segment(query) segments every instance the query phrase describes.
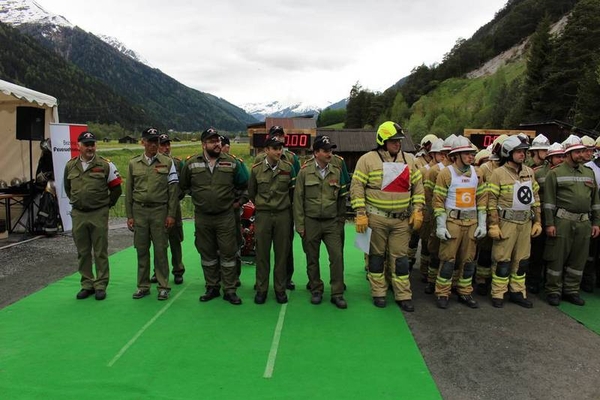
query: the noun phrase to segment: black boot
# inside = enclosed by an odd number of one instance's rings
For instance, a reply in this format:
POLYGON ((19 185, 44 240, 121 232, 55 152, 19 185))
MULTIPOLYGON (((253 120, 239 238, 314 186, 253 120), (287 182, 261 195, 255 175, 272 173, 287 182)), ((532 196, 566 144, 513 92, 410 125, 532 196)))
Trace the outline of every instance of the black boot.
POLYGON ((527 308, 531 308, 533 307, 533 303, 529 300, 524 297, 523 293, 519 292, 513 293, 511 292, 509 295, 509 300, 514 303, 522 307, 527 308))

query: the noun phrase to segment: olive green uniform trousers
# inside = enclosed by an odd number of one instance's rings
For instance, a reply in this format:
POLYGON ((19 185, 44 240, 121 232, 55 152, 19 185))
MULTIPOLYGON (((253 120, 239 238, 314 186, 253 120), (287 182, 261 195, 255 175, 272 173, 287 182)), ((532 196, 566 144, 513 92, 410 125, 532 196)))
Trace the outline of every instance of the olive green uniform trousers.
POLYGON ((81 276, 81 288, 86 289, 106 290, 109 280, 108 241, 108 219, 109 207, 107 206, 96 210, 90 211, 80 211, 74 208, 71 215, 73 225, 72 229, 73 239, 77 249, 78 257, 78 269, 81 276), (92 250, 96 269, 96 277, 94 277, 92 266, 92 250))
POLYGON ((145 290, 150 290, 150 246, 152 243, 154 258, 154 271, 158 284, 159 289, 171 290, 168 283, 169 270, 167 250, 168 246, 168 233, 165 227, 165 222, 167 215, 167 205, 155 205, 149 206, 134 202, 132 208, 134 223, 134 246, 137 252, 138 265, 137 284, 138 289, 145 290))
POLYGON ((291 216, 289 209, 275 211, 256 211, 255 228, 256 268, 256 292, 267 292, 269 287, 271 245, 273 245, 274 257, 273 269, 274 287, 275 292, 285 292, 288 275, 287 270, 288 260, 291 244, 290 236, 291 216))
POLYGON ((324 293, 324 283, 321 278, 320 271, 320 255, 321 241, 325 244, 329 255, 330 271, 331 296, 341 296, 344 292, 344 268, 342 250, 342 239, 341 235, 339 217, 323 219, 317 219, 309 217, 305 217, 305 235, 303 239, 303 247, 306 255, 307 263, 307 272, 309 280, 309 286, 312 293, 316 292, 320 293, 324 293))
POLYGON ((571 294, 578 293, 584 269, 588 255, 591 235, 591 221, 572 221, 555 217, 556 237, 547 237, 544 253, 544 258, 546 261, 546 294, 571 294))

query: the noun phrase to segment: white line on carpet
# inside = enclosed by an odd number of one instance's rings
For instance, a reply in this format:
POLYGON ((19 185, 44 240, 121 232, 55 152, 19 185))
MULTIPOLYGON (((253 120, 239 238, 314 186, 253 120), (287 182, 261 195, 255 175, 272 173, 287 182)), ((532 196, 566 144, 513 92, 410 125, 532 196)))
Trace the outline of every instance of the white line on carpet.
POLYGON ((120 358, 137 340, 168 308, 183 294, 188 287, 184 287, 171 301, 168 301, 166 305, 157 312, 154 317, 147 322, 132 338, 113 358, 108 364, 107 367, 112 367, 120 358))
POLYGON ((275 330, 267 363, 263 376, 263 377, 268 379, 272 377, 276 358, 277 354, 282 330, 286 311, 287 309, 287 303, 282 305, 279 315, 278 321, 275 330))

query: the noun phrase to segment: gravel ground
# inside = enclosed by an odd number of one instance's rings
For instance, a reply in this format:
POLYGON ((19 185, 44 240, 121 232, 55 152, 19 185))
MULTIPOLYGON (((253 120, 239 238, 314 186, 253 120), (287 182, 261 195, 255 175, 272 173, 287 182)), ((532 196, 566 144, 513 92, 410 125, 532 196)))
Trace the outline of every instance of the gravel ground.
MULTIPOLYGON (((444 399, 504 399, 508 398, 529 399, 600 399, 600 337, 555 308, 549 306, 539 298, 534 298, 534 308, 529 311, 508 302, 503 309, 494 309, 487 298, 476 297, 482 307, 472 310, 458 303, 453 296, 449 310, 436 309, 433 296, 423 294, 424 284, 412 279, 416 312, 404 314, 428 367, 444 399)), ((76 271, 76 252, 70 235, 66 234, 50 238, 42 238, 0 250, 0 309, 76 271)), ((132 245, 133 235, 127 230, 124 219, 110 219, 109 250, 111 254, 132 245)), ((20 237, 12 234, 10 240, 0 240, 0 248, 20 237)), ((387 338, 384 346, 394 346, 393 338, 387 338)), ((78 288, 73 288, 73 302, 76 293, 78 288)))

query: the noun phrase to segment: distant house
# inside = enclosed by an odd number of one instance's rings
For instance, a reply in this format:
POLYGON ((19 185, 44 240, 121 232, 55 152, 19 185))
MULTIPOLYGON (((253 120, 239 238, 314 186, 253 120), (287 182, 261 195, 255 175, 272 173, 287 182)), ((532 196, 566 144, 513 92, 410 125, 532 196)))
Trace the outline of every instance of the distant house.
POLYGON ((124 143, 134 144, 138 143, 138 139, 130 135, 126 135, 118 140, 119 143, 124 143))
POLYGON ((581 137, 586 135, 594 139, 596 139, 599 135, 598 131, 579 128, 566 122, 555 120, 551 120, 549 121, 531 123, 523 123, 518 126, 522 129, 535 130, 537 135, 543 134, 548 138, 550 142, 563 142, 571 133, 581 137))
MULTIPOLYGON (((367 152, 376 148, 376 130, 360 129, 347 129, 337 130, 325 128, 317 128, 317 136, 321 136, 325 135, 330 137, 331 141, 338 146, 334 149, 334 153, 339 155, 344 158, 349 171, 353 171, 359 158, 367 152)), ((402 140, 402 151, 409 153, 414 153, 416 149, 411 137, 406 131, 405 134, 405 139, 402 140)))
POLYGON ((111 141, 111 139, 107 137, 105 137, 104 139, 103 137, 103 142, 107 143, 111 141))
POLYGON ((181 139, 178 137, 174 137, 172 140, 175 142, 181 142, 181 139))

